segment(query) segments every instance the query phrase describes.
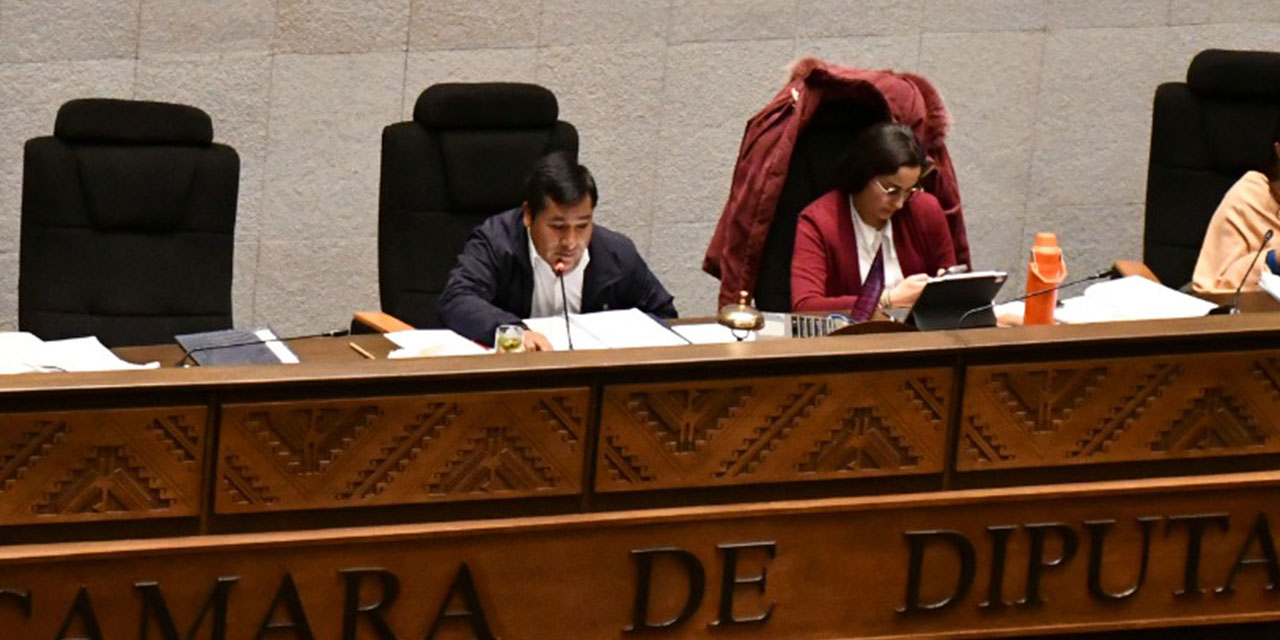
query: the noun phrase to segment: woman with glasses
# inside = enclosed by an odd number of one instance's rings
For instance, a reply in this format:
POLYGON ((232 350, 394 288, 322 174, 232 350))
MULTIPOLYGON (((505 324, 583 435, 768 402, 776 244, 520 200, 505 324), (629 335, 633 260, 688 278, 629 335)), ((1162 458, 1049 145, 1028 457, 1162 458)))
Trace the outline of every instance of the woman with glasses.
POLYGON ((801 212, 797 226, 791 272, 792 309, 796 311, 840 311, 859 321, 868 319, 877 308, 909 307, 917 298, 930 276, 956 264, 954 245, 938 199, 920 189, 919 182, 931 170, 924 151, 908 126, 884 123, 871 126, 855 139, 839 171, 840 187, 820 197, 801 212))

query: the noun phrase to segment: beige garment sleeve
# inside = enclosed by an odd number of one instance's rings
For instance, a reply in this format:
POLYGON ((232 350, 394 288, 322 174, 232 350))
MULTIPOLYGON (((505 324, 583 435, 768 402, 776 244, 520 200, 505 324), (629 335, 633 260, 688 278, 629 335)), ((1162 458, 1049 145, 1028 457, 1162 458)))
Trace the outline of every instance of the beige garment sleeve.
MULTIPOLYGON (((1249 172, 1233 185, 1221 201, 1210 222, 1194 271, 1192 283, 1193 290, 1200 293, 1233 293, 1243 280, 1245 290, 1256 290, 1264 265, 1265 256, 1246 274, 1267 230, 1280 227, 1276 209, 1280 207, 1271 195, 1267 178, 1258 172, 1249 172)), ((1274 248, 1280 245, 1280 237, 1273 237, 1270 244, 1274 248)))

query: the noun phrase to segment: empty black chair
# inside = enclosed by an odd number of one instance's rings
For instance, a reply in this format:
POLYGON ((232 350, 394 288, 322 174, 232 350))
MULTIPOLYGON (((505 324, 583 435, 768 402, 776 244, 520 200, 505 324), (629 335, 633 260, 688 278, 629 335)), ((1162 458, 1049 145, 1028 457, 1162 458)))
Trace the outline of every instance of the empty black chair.
POLYGON ((541 86, 515 83, 437 84, 426 89, 416 101, 413 121, 389 125, 383 131, 379 209, 379 279, 382 310, 417 327, 441 326, 434 308, 447 276, 472 229, 487 217, 521 205, 523 180, 535 161, 547 152, 563 151, 577 158, 578 138, 575 127, 558 119, 558 105, 554 94, 541 86))
POLYGON ((19 326, 45 339, 95 335, 109 346, 170 342, 175 334, 229 328, 232 324, 231 284, 240 159, 231 147, 214 143, 210 117, 199 109, 185 105, 103 99, 69 101, 59 109, 52 137, 33 138, 25 144, 19 286, 19 326))
POLYGON ((1190 281, 1207 226, 1223 195, 1247 170, 1262 170, 1273 155, 1271 145, 1280 129, 1280 53, 1213 50, 1206 50, 1195 56, 1188 70, 1186 83, 1166 83, 1157 87, 1154 102, 1144 230, 1144 261, 1163 283, 1176 287, 1190 281))

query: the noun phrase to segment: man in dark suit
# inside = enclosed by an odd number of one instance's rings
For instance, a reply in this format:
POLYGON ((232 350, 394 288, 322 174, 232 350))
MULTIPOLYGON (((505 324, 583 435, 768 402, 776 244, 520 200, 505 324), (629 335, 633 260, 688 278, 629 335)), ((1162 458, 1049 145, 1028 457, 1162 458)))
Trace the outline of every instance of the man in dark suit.
MULTIPOLYGON (((446 326, 467 338, 492 346, 498 325, 520 323, 522 318, 560 315, 567 301, 569 313, 590 313, 604 310, 635 308, 661 318, 677 317, 673 299, 643 261, 631 240, 594 223, 593 214, 599 195, 590 171, 559 152, 541 158, 526 179, 523 206, 489 218, 472 233, 439 299, 437 308, 446 326), (558 278, 564 277, 563 296, 558 278)), ((526 331, 525 348, 550 351, 550 342, 541 333, 526 331)))

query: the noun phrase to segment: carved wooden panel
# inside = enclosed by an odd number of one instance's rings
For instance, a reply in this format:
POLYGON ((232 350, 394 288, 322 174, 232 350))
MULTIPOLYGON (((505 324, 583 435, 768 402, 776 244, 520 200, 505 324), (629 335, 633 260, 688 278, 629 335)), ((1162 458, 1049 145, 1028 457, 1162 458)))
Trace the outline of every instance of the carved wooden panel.
POLYGON ((0 624, 5 640, 181 638, 195 640, 347 640, 499 638, 505 640, 805 640, 1090 637, 1085 631, 1122 630, 1121 638, 1276 638, 1274 628, 1132 634, 1132 630, 1278 619, 1273 533, 1280 518, 1280 473, 1164 479, 1058 488, 1025 488, 687 508, 385 527, 109 542, 93 545, 43 545, 0 553, 0 624))
POLYGON ((221 513, 324 508, 566 494, 580 492, 588 395, 587 389, 564 389, 532 392, 484 393, 229 405, 223 408, 219 447, 216 510, 221 513))
POLYGON ((179 517, 199 514, 206 411, 203 407, 164 407, 143 409, 0 414, 0 524, 19 524, 179 517))
POLYGON ((937 473, 942 471, 952 374, 948 368, 836 375, 764 378, 727 382, 694 382, 606 387, 604 396, 596 481, 600 491, 623 491, 892 475, 937 473))
POLYGON ((976 367, 968 371, 957 466, 961 470, 1047 466, 1280 452, 1280 351, 1210 355, 1152 357, 976 367))

